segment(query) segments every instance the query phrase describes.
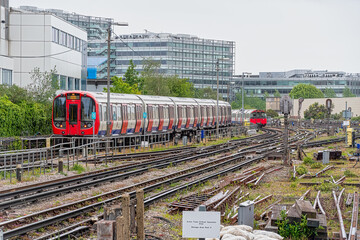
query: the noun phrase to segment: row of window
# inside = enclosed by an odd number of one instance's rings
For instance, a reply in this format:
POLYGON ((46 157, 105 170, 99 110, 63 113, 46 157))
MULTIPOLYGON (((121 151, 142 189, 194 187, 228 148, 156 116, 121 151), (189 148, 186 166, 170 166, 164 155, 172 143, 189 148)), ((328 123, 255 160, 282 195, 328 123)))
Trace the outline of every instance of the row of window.
POLYGON ((249 86, 294 86, 301 83, 317 85, 350 85, 350 83, 349 81, 341 80, 333 80, 313 81, 308 80, 298 81, 259 81, 254 80, 250 81, 244 81, 244 85, 249 86))
POLYGON ((83 79, 81 80, 77 78, 69 77, 62 75, 54 75, 54 79, 58 80, 60 86, 59 86, 61 90, 85 90, 86 88, 86 79, 83 79))
MULTIPOLYGON (((119 104, 115 105, 115 104, 111 106, 111 110, 112 114, 111 117, 113 121, 120 121, 124 119, 131 121, 140 120, 142 119, 142 106, 139 104, 119 104)), ((174 118, 174 106, 162 105, 147 105, 147 109, 148 119, 169 119, 174 118)), ((194 106, 178 106, 178 118, 191 118, 198 117, 199 113, 194 106)), ((200 108, 201 114, 204 118, 214 116, 215 112, 215 106, 201 106, 200 108)), ((107 106, 102 104, 99 105, 100 113, 100 121, 107 121, 107 106)), ((219 115, 221 116, 230 115, 230 108, 223 107, 219 107, 220 112, 219 115)), ((82 109, 84 109, 83 104, 82 105, 82 109)), ((89 114, 91 114, 89 109, 89 114)))
POLYGON ((0 83, 4 85, 8 85, 11 86, 12 84, 12 70, 4 69, 5 68, 1 69, 0 68, 1 72, 1 79, 0 83))
POLYGON ((77 51, 81 52, 81 50, 86 43, 86 42, 72 35, 53 27, 52 30, 52 42, 54 42, 61 45, 77 51))

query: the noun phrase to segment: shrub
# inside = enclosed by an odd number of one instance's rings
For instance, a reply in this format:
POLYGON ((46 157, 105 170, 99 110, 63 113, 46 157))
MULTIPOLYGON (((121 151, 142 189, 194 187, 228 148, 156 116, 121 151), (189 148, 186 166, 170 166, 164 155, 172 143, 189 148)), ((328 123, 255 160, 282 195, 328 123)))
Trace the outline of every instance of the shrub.
POLYGON ((308 172, 306 168, 302 165, 301 165, 297 167, 296 170, 297 174, 300 175, 306 174, 308 172))
POLYGON ((76 164, 70 169, 73 171, 77 171, 78 174, 80 174, 85 171, 85 169, 82 165, 78 164, 76 164))
POLYGON ((357 175, 353 173, 349 170, 345 170, 344 173, 345 176, 348 177, 356 177, 357 175))
POLYGON ((290 224, 285 211, 286 210, 282 210, 280 214, 281 216, 281 220, 277 220, 278 231, 279 235, 280 235, 286 239, 298 240, 307 239, 311 239, 311 237, 316 235, 317 233, 317 228, 311 228, 307 226, 307 219, 305 215, 303 215, 300 222, 294 222, 290 224))
POLYGON ((337 186, 339 185, 337 185, 332 182, 325 182, 323 183, 317 187, 316 186, 317 190, 319 190, 325 192, 329 192, 334 190, 339 187, 337 186))
POLYGON ((305 163, 303 164, 309 165, 313 163, 314 163, 313 159, 309 157, 305 157, 303 161, 305 163))
POLYGON ((321 168, 323 165, 319 162, 315 162, 311 164, 310 167, 312 169, 321 168))

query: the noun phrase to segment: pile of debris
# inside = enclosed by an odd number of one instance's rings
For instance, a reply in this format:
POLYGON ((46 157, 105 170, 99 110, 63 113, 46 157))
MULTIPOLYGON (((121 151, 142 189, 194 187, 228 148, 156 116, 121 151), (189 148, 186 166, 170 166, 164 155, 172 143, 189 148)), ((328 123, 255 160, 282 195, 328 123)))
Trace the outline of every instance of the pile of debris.
MULTIPOLYGON (((220 235, 220 239, 223 240, 281 240, 284 238, 279 235, 275 233, 267 231, 259 230, 253 230, 253 228, 249 226, 245 225, 233 225, 235 226, 231 226, 221 227, 220 235)), ((215 238, 211 239, 206 239, 209 240, 219 240, 215 238)))
MULTIPOLYGON (((311 205, 310 201, 302 200, 296 200, 296 203, 289 208, 287 212, 287 219, 289 220, 289 224, 296 222, 301 222, 302 216, 306 215, 307 219, 307 226, 316 230, 317 234, 315 237, 316 240, 323 240, 327 239, 327 226, 326 215, 322 213, 317 213, 316 209, 311 205)), ((266 224, 265 230, 270 231, 277 233, 278 232, 277 221, 281 220, 281 211, 286 210, 286 206, 275 205, 272 209, 272 213, 271 218, 267 225, 266 224)), ((320 205, 319 207, 323 208, 320 205)))

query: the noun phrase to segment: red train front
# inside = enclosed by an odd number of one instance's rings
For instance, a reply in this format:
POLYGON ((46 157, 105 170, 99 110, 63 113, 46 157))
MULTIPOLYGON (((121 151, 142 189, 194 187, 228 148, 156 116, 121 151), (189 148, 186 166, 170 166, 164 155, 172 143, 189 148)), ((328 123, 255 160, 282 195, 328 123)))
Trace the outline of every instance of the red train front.
POLYGON ((262 110, 253 110, 250 115, 250 122, 254 124, 256 124, 261 127, 262 127, 266 126, 267 122, 267 120, 265 112, 262 110))
POLYGON ((69 92, 65 92, 59 95, 54 99, 53 106, 52 123, 53 133, 57 135, 77 136, 82 135, 93 135, 93 126, 95 123, 95 132, 96 134, 99 127, 99 116, 97 116, 95 121, 91 118, 92 112, 98 113, 98 105, 95 98, 88 92, 78 91, 73 91, 69 92))

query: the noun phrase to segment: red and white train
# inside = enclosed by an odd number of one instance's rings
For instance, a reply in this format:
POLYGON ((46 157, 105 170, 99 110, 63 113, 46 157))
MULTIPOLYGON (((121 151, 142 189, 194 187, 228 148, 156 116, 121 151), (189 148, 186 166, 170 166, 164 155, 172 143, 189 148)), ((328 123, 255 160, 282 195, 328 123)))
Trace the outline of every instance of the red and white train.
MULTIPOLYGON (((216 128, 216 100, 186 98, 155 96, 123 94, 111 93, 111 112, 110 127, 112 136, 121 135, 137 135, 170 132, 172 137, 191 136, 196 135, 196 130, 201 129, 216 128)), ((95 135, 102 136, 106 135, 107 117, 107 94, 102 92, 72 91, 65 91, 56 96, 53 103, 53 114, 52 123, 53 133, 57 135, 68 136, 92 136, 94 131, 95 135), (92 114, 94 111, 96 115, 96 119, 93 126, 92 114)), ((231 107, 229 103, 223 101, 219 101, 219 127, 231 125, 231 107)))
MULTIPOLYGON (((267 117, 264 111, 263 110, 251 109, 245 109, 244 114, 244 125, 247 126, 251 125, 252 124, 256 125, 260 127, 265 127, 267 123, 267 117)), ((232 110, 232 123, 235 124, 242 124, 243 120, 242 119, 242 110, 232 110)))

